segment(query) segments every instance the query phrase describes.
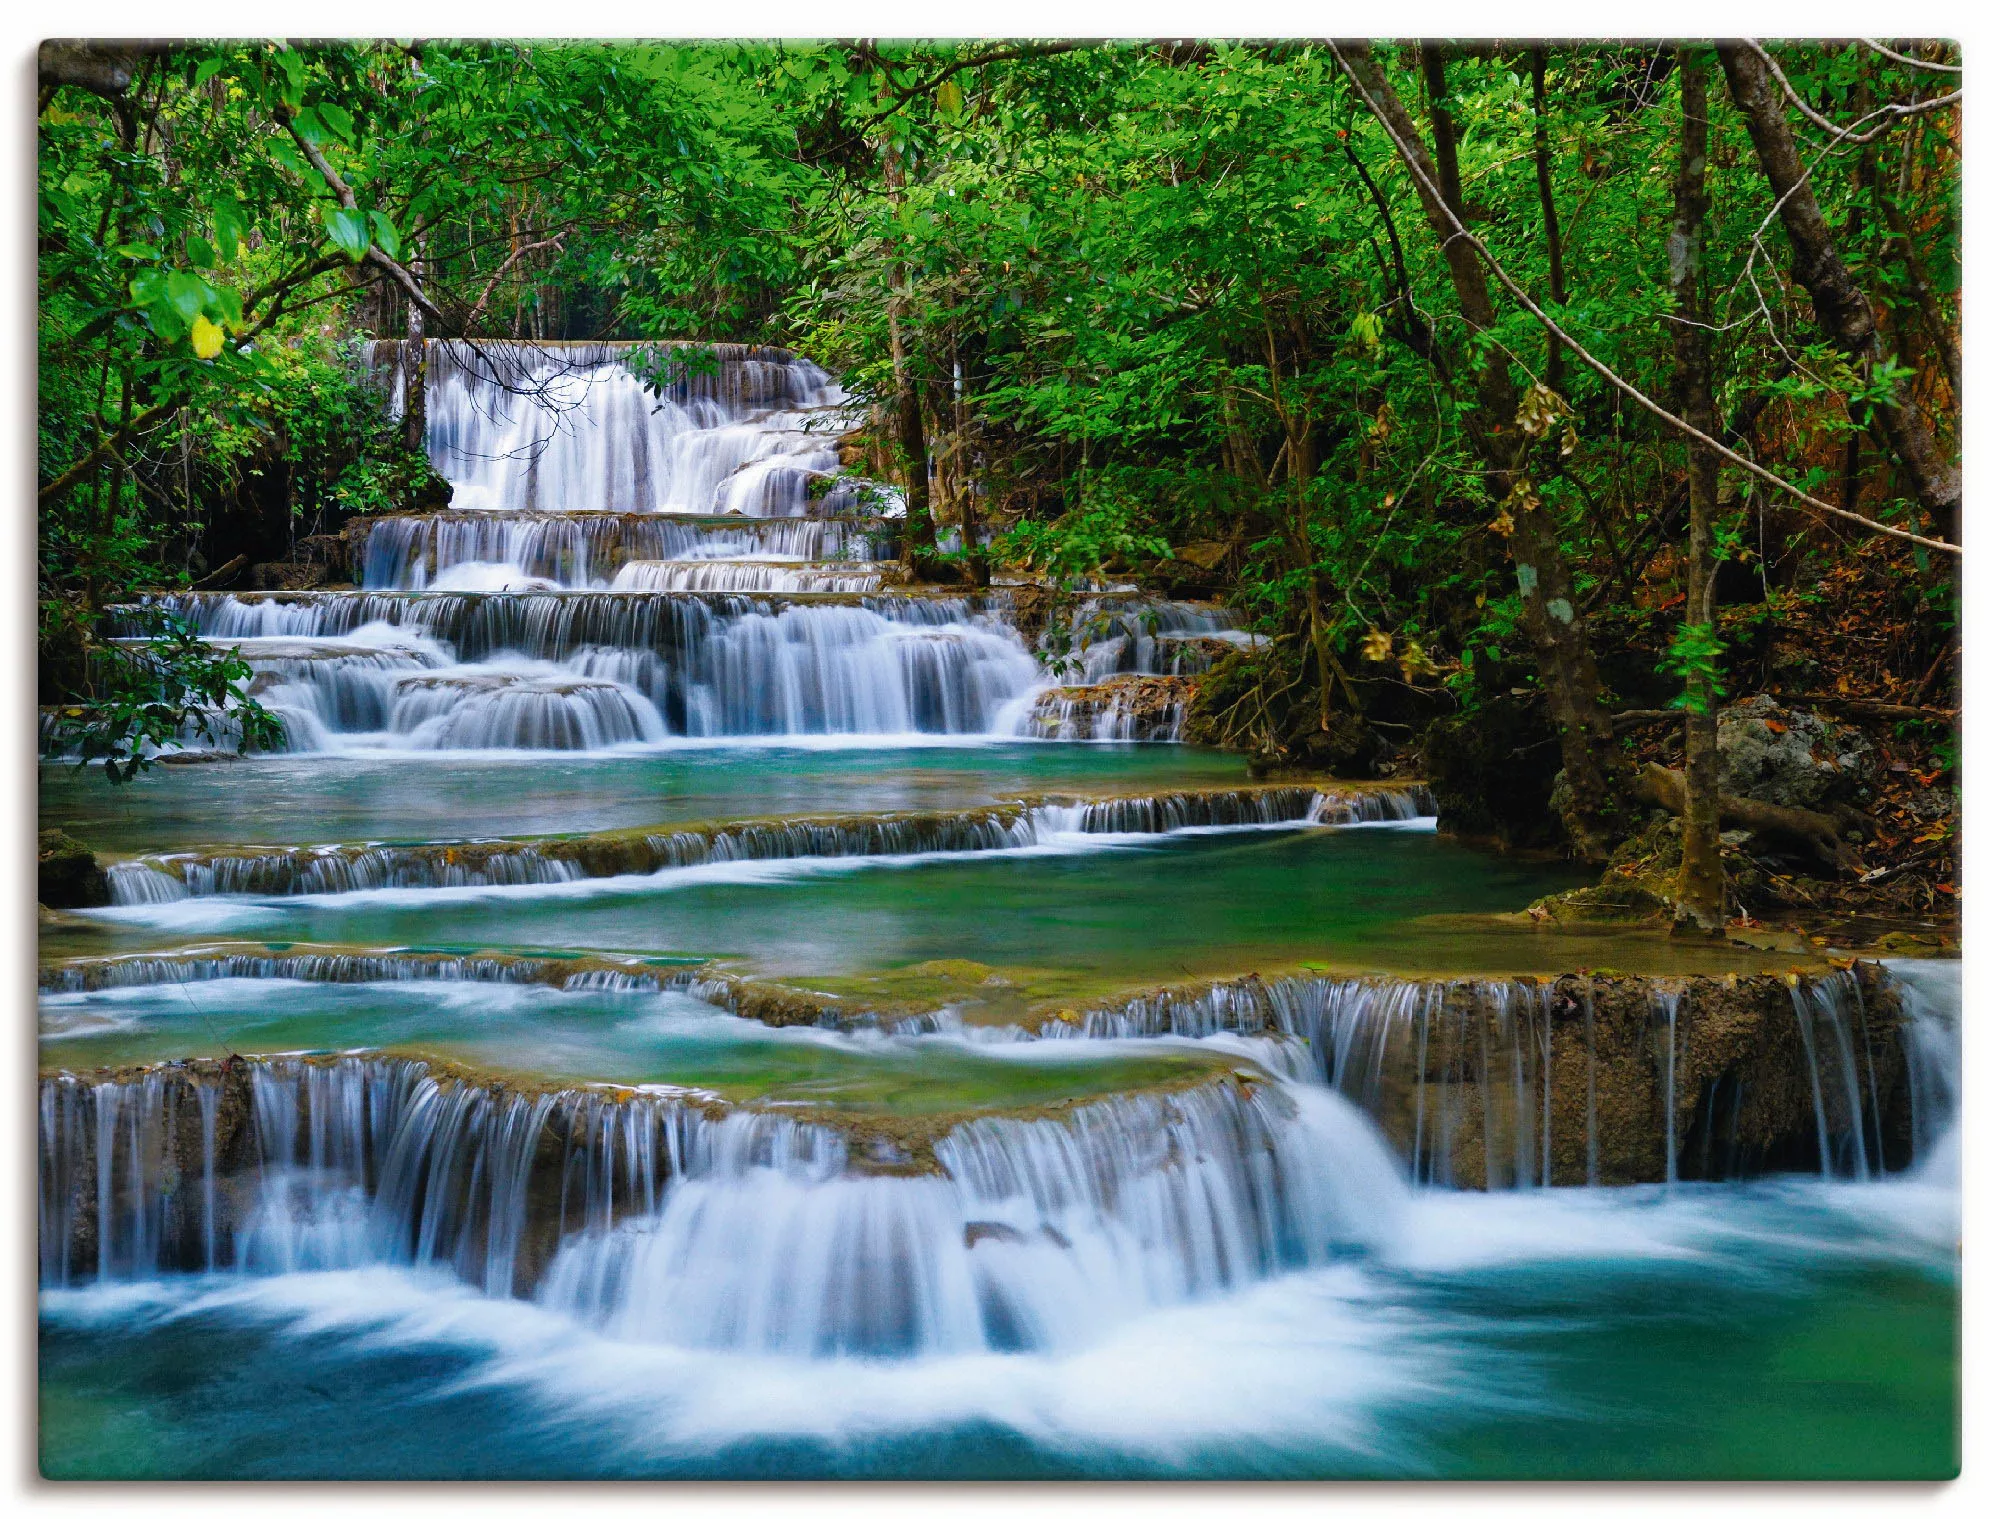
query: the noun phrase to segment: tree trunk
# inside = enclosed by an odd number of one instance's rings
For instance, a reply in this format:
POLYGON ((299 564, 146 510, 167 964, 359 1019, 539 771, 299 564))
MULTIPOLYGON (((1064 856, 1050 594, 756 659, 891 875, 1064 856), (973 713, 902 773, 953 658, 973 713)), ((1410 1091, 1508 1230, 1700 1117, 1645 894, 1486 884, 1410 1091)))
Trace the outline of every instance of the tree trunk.
MULTIPOLYGON (((910 275, 900 258, 892 257, 889 268, 890 287, 886 311, 894 386, 896 452, 903 477, 905 501, 904 563, 917 571, 936 566, 936 528, 930 505, 929 457, 924 425, 922 399, 905 340, 904 317, 908 309, 910 275)), ((904 175, 900 151, 886 138, 877 146, 882 155, 884 183, 891 208, 901 204, 904 175)))
MULTIPOLYGON (((1779 213, 1794 253, 1794 277, 1809 291, 1821 331, 1843 352, 1871 367, 1887 360, 1871 304, 1845 264, 1815 196, 1784 112, 1784 104, 1763 61, 1745 45, 1724 41, 1716 44, 1736 103, 1744 117, 1771 188, 1780 201, 1779 213)), ((1936 531, 1951 542, 1959 541, 1962 492, 1961 472, 1945 460, 1929 427, 1912 403, 1905 383, 1894 383, 1891 402, 1878 409, 1885 431, 1936 531)))
MULTIPOLYGON (((1502 513, 1519 503, 1507 541, 1514 560, 1526 632, 1551 717, 1558 731, 1570 798, 1563 820, 1577 855, 1596 863, 1607 859, 1619 833, 1629 770, 1600 697, 1602 686, 1553 524, 1530 490, 1524 467, 1531 440, 1517 419, 1518 403, 1505 351, 1494 344, 1479 362, 1475 408, 1467 418, 1468 441, 1484 461, 1488 492, 1502 513)), ((1496 325, 1490 293, 1479 257, 1453 224, 1464 220, 1398 94, 1391 88, 1368 43, 1332 44, 1405 147, 1424 179, 1448 197, 1443 201, 1421 182, 1416 187, 1447 265, 1465 324, 1478 334, 1496 325)), ((1430 85, 1432 119, 1444 116, 1439 142, 1452 142, 1454 177, 1456 129, 1444 104, 1442 58, 1430 85)), ((1427 81, 1434 59, 1426 54, 1427 81)))
MULTIPOLYGON (((1552 170, 1547 127, 1546 84, 1547 48, 1538 45, 1530 51, 1532 90, 1535 122, 1534 143, 1537 182, 1549 276, 1550 304, 1558 309, 1566 303, 1561 232, 1553 197, 1552 170)), ((1551 332, 1548 336, 1547 383, 1553 390, 1561 391, 1563 347, 1551 332)))
POLYGON ((412 302, 406 306, 408 340, 400 346, 404 388, 403 443, 409 450, 425 451, 427 438, 427 352, 424 335, 424 321, 421 309, 412 302))
MULTIPOLYGON (((1704 284, 1706 196, 1705 175, 1709 133, 1707 61, 1692 47, 1680 49, 1681 117, 1679 169, 1675 190, 1675 219, 1668 249, 1670 285, 1674 299, 1673 346, 1676 387, 1684 420, 1713 437, 1719 432, 1711 369, 1710 312, 1704 284)), ((1720 936, 1727 913, 1720 844, 1716 685, 1707 670, 1691 664, 1685 676, 1686 734, 1686 800, 1682 830, 1682 862, 1676 889, 1675 930, 1720 936)), ((1713 639, 1714 578, 1713 529, 1718 493, 1718 459, 1708 448, 1688 447, 1689 533, 1686 564, 1686 627, 1705 643, 1713 639)))
POLYGON ((955 338, 953 344, 953 439, 954 487, 957 493, 962 544, 971 581, 977 587, 989 587, 991 582, 991 567, 988 555, 977 539, 978 523, 973 478, 967 462, 970 442, 969 409, 965 399, 964 369, 955 338))
POLYGON ((889 301, 888 320, 895 393, 897 455, 903 474, 906 507, 904 545, 904 561, 913 566, 936 559, 936 533, 930 505, 929 462, 920 395, 906 351, 901 320, 903 269, 897 265, 892 274, 897 286, 889 301))

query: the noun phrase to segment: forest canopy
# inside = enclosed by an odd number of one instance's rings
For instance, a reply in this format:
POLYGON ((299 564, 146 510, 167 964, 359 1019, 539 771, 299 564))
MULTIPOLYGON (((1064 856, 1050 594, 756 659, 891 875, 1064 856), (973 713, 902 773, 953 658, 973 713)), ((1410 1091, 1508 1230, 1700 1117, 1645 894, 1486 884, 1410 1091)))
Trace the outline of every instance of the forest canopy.
POLYGON ((1274 765, 1350 771, 1419 762, 1493 838, 1609 861, 1659 798, 1690 822, 1680 901, 1706 924, 1721 908, 1715 712, 1758 690, 1877 708, 1921 773, 1954 773, 1959 473, 1960 107, 1956 49, 1932 42, 1373 43, 1259 42, 47 44, 39 100, 41 701, 90 722, 173 724, 228 685, 187 649, 140 669, 104 635, 104 609, 152 590, 243 585, 247 567, 297 558, 352 517, 444 504, 416 432, 393 418, 360 346, 373 337, 696 340, 778 344, 810 355, 874 408, 864 457, 908 499, 905 554, 929 579, 1028 582, 1059 598, 1108 577, 1232 601, 1266 643, 1222 664, 1196 695, 1196 733, 1274 765))

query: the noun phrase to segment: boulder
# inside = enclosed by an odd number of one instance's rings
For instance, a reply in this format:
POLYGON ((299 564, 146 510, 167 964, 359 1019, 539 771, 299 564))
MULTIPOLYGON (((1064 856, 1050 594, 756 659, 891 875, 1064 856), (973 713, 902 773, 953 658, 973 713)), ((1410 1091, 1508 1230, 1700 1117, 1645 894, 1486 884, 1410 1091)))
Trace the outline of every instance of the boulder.
POLYGON ((1879 765, 1873 746, 1853 728, 1828 721, 1810 712, 1785 709, 1767 693, 1721 711, 1718 720, 1719 782, 1724 793, 1789 808, 1824 810, 1830 803, 1851 801, 1875 782, 1879 765))

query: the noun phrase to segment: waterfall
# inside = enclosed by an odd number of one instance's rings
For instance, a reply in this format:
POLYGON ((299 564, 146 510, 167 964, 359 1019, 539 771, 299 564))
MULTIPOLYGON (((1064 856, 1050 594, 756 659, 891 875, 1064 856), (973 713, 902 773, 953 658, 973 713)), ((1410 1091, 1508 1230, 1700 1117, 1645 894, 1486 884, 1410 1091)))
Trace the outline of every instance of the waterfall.
POLYGON ((878 522, 781 517, 746 521, 604 513, 564 514, 463 512, 364 519, 352 526, 359 585, 370 590, 478 589, 448 583, 453 571, 492 569, 566 589, 608 589, 628 564, 687 560, 876 561, 893 556, 891 531, 878 522))
POLYGON ((432 981, 540 985, 578 991, 691 989, 702 984, 701 1000, 728 1005, 728 987, 722 982, 700 982, 697 971, 681 966, 650 966, 624 957, 591 956, 592 968, 580 970, 575 956, 557 958, 507 953, 467 954, 415 951, 272 950, 230 947, 159 954, 85 959, 42 969, 38 987, 43 994, 66 995, 113 989, 234 979, 289 980, 337 984, 432 981))
POLYGON ((1943 1074, 1952 1059, 1948 1023, 1878 970, 1843 969, 1814 976, 1696 977, 1666 985, 1634 978, 1421 981, 1376 977, 1252 978, 1179 993, 1167 991, 1054 1019, 1040 1029, 1044 1037, 1121 1038, 1263 1034, 1299 1042, 1311 1072, 1375 1119, 1417 1183, 1490 1188, 1731 1177, 1794 1169, 1860 1179, 1921 1163, 1937 1146, 1951 1100, 1943 1074))
POLYGON ((588 749, 668 738, 846 734, 983 734, 996 731, 1043 677, 1010 622, 1004 592, 973 597, 876 594, 832 604, 718 592, 619 591, 510 593, 311 593, 245 597, 188 592, 154 599, 216 643, 241 648, 259 674, 258 697, 287 720, 297 748, 588 749))
MULTIPOLYGON (((824 370, 781 349, 715 345, 431 341, 426 348, 427 443, 433 464, 453 486, 453 507, 489 510, 737 512, 755 516, 804 515, 811 480, 838 470, 837 437, 852 425, 840 388, 824 370), (682 375, 655 393, 638 375, 650 355, 682 359, 682 375)), ((400 378, 399 344, 375 344, 370 361, 400 378)))
POLYGON ((347 1058, 184 1063, 121 1079, 45 1078, 39 1099, 41 1275, 44 1287, 191 1271, 281 1272, 383 1263, 444 1267, 490 1296, 530 1296, 623 1338, 801 1356, 934 1354, 1076 1347, 1123 1316, 1216 1294, 1369 1247, 1389 1228, 1401 1194, 1390 1160, 1363 1120, 1331 1095, 1240 1078, 1093 1100, 1049 1117, 985 1117, 949 1124, 929 1142, 871 1138, 786 1114, 722 1109, 702 1098, 652 1093, 514 1091, 451 1077, 413 1061, 347 1058))
POLYGON ((1040 693, 1019 720, 1019 731, 1025 736, 1065 741, 1090 740, 1101 742, 1180 742, 1192 693, 1190 683, 1178 678, 1124 675, 1093 686, 1061 687, 1040 693))
POLYGON ((1023 848, 1073 834, 1159 835, 1191 828, 1235 828, 1296 824, 1331 826, 1424 816, 1435 808, 1423 787, 1372 786, 1349 789, 1278 786, 1179 792, 1100 799, 1030 797, 991 807, 953 812, 808 817, 539 841, 474 840, 416 845, 375 844, 250 847, 218 852, 177 852, 115 862, 107 870, 114 905, 128 906, 208 896, 297 896, 384 889, 543 885, 738 861, 982 852, 1023 848))
POLYGON ((1664 1075, 1662 1087, 1662 1104, 1665 1132, 1663 1165, 1666 1184, 1670 1191, 1679 1177, 1679 1144, 1677 1114, 1679 1095, 1676 1072, 1678 1015, 1683 995, 1682 989, 1669 985, 1654 990, 1654 1001, 1664 1033, 1664 1075))
POLYGON ((1067 666, 1078 684, 1095 685, 1121 674, 1162 675, 1196 675, 1209 668, 1214 656, 1206 644, 1250 644, 1251 636, 1237 630, 1233 612, 1218 604, 1174 601, 1125 601, 1091 598, 1078 605, 1069 618, 1067 666))
POLYGON ((748 560, 696 560, 630 561, 620 569, 613 587, 620 590, 675 591, 758 591, 856 593, 880 591, 885 580, 883 571, 819 564, 796 565, 761 563, 748 560))
MULTIPOLYGON (((724 345, 430 341, 423 349, 429 454, 454 491, 450 511, 355 520, 346 535, 359 589, 252 595, 184 593, 151 597, 143 609, 112 609, 114 635, 148 637, 158 612, 178 617, 219 646, 240 646, 255 672, 252 694, 278 717, 291 752, 605 749, 685 738, 1011 734, 1027 701, 1048 683, 1014 625, 1008 592, 949 597, 900 588, 893 493, 841 474, 839 439, 862 421, 828 373, 786 350, 724 345)), ((367 362, 390 380, 394 408, 403 405, 409 344, 376 342, 367 362)), ((1167 609, 1170 623, 1206 627, 1214 616, 1167 609)), ((1148 611, 1144 647, 1152 650, 1158 617, 1148 611)))

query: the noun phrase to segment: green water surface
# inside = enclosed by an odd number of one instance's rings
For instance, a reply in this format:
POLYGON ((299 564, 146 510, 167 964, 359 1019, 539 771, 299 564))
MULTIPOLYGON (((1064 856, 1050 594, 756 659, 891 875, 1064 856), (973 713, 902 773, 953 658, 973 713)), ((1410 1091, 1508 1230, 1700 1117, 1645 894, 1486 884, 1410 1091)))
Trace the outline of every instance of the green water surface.
POLYGON ((609 831, 672 822, 808 813, 955 809, 985 805, 1004 795, 1066 788, 1151 789, 1242 783, 1248 776, 1241 756, 1181 745, 970 741, 866 747, 855 741, 837 745, 681 745, 644 753, 543 753, 308 755, 155 767, 124 786, 111 786, 99 772, 49 764, 41 766, 40 826, 64 828, 99 851, 126 854, 226 845, 385 842, 609 831))

